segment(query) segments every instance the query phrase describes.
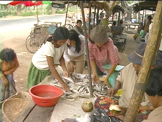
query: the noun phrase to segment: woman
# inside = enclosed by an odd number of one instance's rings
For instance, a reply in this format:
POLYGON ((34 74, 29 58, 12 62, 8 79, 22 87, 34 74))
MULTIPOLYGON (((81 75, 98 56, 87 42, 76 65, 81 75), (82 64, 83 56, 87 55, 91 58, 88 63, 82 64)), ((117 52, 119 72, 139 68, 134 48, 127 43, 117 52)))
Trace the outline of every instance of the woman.
POLYGON ((58 81, 62 86, 65 91, 70 91, 69 87, 68 86, 62 79, 58 73, 55 67, 59 65, 61 65, 62 68, 64 72, 64 75, 68 76, 69 75, 66 68, 65 63, 63 56, 63 52, 64 52, 67 46, 65 42, 66 42, 69 36, 69 32, 67 28, 63 27, 58 27, 52 35, 52 37, 48 38, 47 42, 44 44, 42 46, 34 55, 32 59, 32 61, 28 75, 27 84, 27 89, 28 89, 33 86, 38 84, 47 76, 51 74, 52 74, 53 77, 58 80, 58 81))
POLYGON ((68 49, 66 50, 65 50, 64 54, 64 58, 67 63, 67 68, 70 74, 74 72, 74 68, 76 73, 81 73, 81 74, 83 73, 84 65, 84 46, 85 38, 84 36, 80 34, 80 35, 74 30, 70 30, 70 32, 69 30, 70 34, 69 38, 67 42, 68 49), (76 69, 75 67, 76 64, 76 69))
POLYGON ((91 42, 88 43, 89 54, 90 62, 91 67, 93 76, 93 81, 97 83, 100 82, 98 75, 103 75, 104 73, 104 68, 103 70, 102 66, 107 64, 111 64, 111 66, 105 79, 104 82, 108 87, 111 87, 108 81, 108 79, 114 71, 117 65, 120 61, 117 47, 114 45, 112 39, 107 36, 107 31, 105 27, 101 25, 97 25, 96 27, 91 30, 90 34, 90 38, 91 42))
POLYGON ((19 66, 19 62, 18 62, 16 54, 13 49, 9 48, 6 48, 2 50, 1 53, 1 101, 5 100, 6 99, 12 95, 14 95, 16 92, 15 82, 13 77, 13 73, 19 66))

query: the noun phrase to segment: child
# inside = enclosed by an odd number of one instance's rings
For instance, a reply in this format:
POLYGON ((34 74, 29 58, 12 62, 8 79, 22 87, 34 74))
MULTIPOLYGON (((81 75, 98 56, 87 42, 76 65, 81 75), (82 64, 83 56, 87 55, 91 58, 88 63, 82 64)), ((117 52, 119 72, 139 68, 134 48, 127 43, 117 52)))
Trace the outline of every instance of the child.
POLYGON ((67 28, 63 27, 58 27, 52 35, 52 37, 48 38, 47 42, 44 44, 42 46, 34 55, 32 59, 32 61, 28 75, 27 84, 27 89, 28 89, 33 86, 38 84, 47 76, 51 74, 52 74, 52 76, 58 80, 58 81, 62 86, 65 91, 70 91, 69 87, 68 86, 62 79, 58 73, 55 67, 59 65, 61 65, 62 68, 64 72, 64 75, 68 76, 69 75, 66 68, 65 63, 63 56, 63 53, 67 47, 66 42, 69 36, 69 32, 67 28))
POLYGON ((14 95, 17 91, 16 92, 15 82, 13 77, 13 73, 19 66, 19 62, 18 62, 16 54, 13 49, 10 48, 6 48, 2 50, 1 53, 1 101, 2 101, 6 99, 12 95, 14 95))

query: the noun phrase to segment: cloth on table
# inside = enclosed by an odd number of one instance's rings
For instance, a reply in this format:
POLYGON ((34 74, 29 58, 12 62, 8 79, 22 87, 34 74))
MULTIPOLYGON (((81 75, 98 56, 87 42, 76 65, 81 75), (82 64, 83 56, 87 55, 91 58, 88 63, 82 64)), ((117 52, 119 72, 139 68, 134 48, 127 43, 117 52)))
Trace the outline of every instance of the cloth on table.
MULTIPOLYGON (((116 97, 112 99, 109 97, 97 97, 96 101, 95 99, 94 107, 96 108, 100 108, 106 111, 109 116, 114 116, 110 113, 109 109, 110 105, 114 103, 117 104, 118 103, 117 100, 118 102, 118 97, 116 97)), ((140 122, 144 120, 145 118, 146 120, 148 116, 151 111, 144 110, 140 110, 139 112, 138 110, 138 115, 136 117, 136 121, 134 122, 140 122)))

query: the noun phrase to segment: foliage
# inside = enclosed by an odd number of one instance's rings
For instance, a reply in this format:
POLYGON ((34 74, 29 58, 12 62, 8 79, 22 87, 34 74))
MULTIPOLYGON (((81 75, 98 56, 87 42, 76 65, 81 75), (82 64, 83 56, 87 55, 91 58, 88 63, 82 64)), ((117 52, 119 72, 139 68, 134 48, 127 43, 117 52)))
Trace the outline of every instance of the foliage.
POLYGON ((60 14, 65 14, 66 12, 66 10, 65 9, 61 9, 57 8, 55 12, 55 13, 60 14))
POLYGON ((45 14, 49 14, 48 15, 52 14, 52 9, 51 11, 52 7, 51 4, 48 4, 45 8, 45 14))
MULTIPOLYGON (((0 17, 15 16, 17 15, 17 6, 5 5, 0 4, 1 12, 1 13, 0 17)), ((31 16, 36 15, 36 10, 35 6, 30 7, 26 7, 22 5, 21 8, 21 16, 31 16)), ((40 6, 42 5, 38 6, 39 15, 44 14, 48 15, 52 14, 52 8, 51 4, 47 4, 42 6, 40 6), (45 9, 42 9, 43 8, 45 9)), ((55 8, 55 13, 58 14, 65 14, 67 9, 66 7, 63 9, 59 8, 55 8)), ((68 12, 73 12, 75 13, 79 11, 78 7, 76 6, 69 6, 68 12)))
POLYGON ((127 0, 128 4, 131 4, 135 2, 133 1, 128 1, 127 0))
POLYGON ((24 12, 20 15, 23 16, 31 16, 36 15, 36 12, 24 12))
POLYGON ((17 12, 16 14, 16 11, 9 12, 5 11, 0 10, 2 11, 1 12, 0 17, 12 16, 16 16, 17 12))

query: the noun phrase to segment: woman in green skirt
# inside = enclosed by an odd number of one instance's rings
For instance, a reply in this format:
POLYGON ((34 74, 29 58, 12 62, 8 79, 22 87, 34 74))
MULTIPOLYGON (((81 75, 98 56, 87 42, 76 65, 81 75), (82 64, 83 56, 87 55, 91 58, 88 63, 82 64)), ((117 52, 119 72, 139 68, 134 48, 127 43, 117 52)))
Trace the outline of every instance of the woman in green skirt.
POLYGON ((65 62, 63 57, 63 53, 67 47, 67 44, 65 43, 67 40, 69 36, 69 32, 67 28, 63 27, 58 27, 52 35, 52 36, 48 38, 46 43, 42 45, 40 49, 35 53, 32 59, 31 65, 29 70, 27 82, 27 90, 29 90, 29 88, 40 83, 45 77, 51 74, 52 74, 53 77, 58 80, 58 81, 61 85, 65 91, 70 91, 70 89, 68 85, 64 82, 58 73, 55 67, 59 64, 62 68, 65 76, 69 76, 67 69, 65 65, 65 62))

